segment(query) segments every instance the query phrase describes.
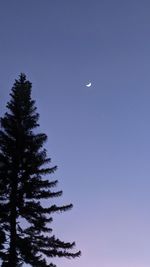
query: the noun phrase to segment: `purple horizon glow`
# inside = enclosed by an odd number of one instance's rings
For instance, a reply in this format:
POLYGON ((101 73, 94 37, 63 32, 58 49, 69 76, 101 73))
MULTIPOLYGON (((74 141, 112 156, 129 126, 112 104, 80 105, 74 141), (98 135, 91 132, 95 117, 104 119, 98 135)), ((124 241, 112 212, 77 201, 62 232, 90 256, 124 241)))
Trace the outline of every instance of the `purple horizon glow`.
POLYGON ((45 0, 27 1, 11 1, 5 0, 0 3, 0 34, 1 38, 0 99, 1 103, 0 116, 4 115, 6 103, 9 99, 10 90, 15 80, 22 71, 33 84, 32 96, 36 101, 37 110, 40 114, 40 131, 48 134, 48 141, 46 147, 54 165, 58 165, 58 171, 50 177, 59 180, 58 188, 63 190, 63 197, 57 200, 57 203, 74 203, 72 211, 59 215, 55 215, 53 224, 54 234, 65 241, 76 241, 76 248, 82 251, 82 257, 74 260, 60 259, 51 261, 63 267, 150 267, 150 136, 150 9, 150 2, 146 0, 108 1, 101 0, 51 1, 45 0), (92 86, 87 89, 86 84, 91 80, 92 86))

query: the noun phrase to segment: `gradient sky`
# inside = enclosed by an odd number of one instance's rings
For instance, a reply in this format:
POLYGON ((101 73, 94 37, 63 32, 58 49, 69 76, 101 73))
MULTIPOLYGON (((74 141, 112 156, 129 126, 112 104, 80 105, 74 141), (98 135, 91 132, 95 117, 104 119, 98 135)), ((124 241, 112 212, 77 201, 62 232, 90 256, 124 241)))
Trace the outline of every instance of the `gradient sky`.
POLYGON ((150 267, 150 261, 150 73, 150 0, 144 0, 38 0, 0 0, 0 115, 4 115, 6 103, 9 99, 10 90, 15 80, 21 72, 26 73, 27 77, 33 84, 32 96, 35 100, 40 116, 40 130, 48 135, 47 149, 54 165, 58 164, 58 170, 52 178, 59 179, 58 189, 62 189, 64 193, 63 197, 55 202, 64 204, 73 203, 74 207, 72 211, 60 215, 56 215, 53 223, 54 233, 60 238, 67 241, 76 241, 77 248, 82 250, 82 257, 75 260, 52 260, 61 267, 150 267), (84 85, 91 80, 93 85, 89 88, 84 85))

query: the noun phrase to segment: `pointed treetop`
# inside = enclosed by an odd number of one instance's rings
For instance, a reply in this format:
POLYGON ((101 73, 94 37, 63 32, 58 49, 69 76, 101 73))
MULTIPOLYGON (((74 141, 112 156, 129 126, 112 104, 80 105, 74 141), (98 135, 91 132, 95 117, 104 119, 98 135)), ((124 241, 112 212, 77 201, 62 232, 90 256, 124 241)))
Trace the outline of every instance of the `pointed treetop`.
POLYGON ((24 93, 27 93, 27 90, 29 95, 31 94, 31 90, 32 84, 29 80, 26 79, 26 75, 24 73, 20 73, 19 78, 15 80, 15 82, 12 88, 12 89, 13 94, 11 93, 10 95, 12 98, 14 93, 15 94, 22 94, 24 90, 24 93))
POLYGON ((22 83, 26 81, 26 75, 23 73, 22 72, 19 76, 20 79, 19 79, 21 83, 22 83))

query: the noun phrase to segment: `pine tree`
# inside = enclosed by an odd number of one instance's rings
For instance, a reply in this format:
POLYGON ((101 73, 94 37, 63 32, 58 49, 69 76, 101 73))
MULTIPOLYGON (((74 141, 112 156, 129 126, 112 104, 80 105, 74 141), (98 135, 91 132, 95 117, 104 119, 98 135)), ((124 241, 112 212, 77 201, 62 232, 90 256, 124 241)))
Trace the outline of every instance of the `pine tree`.
POLYGON ((72 208, 72 204, 60 206, 54 205, 50 202, 51 198, 62 196, 62 191, 53 191, 53 188, 57 186, 58 180, 49 180, 49 175, 55 172, 57 166, 51 167, 50 164, 51 159, 47 157, 47 151, 43 146, 47 139, 46 134, 35 131, 38 126, 39 115, 36 110, 35 103, 31 98, 31 94, 32 84, 27 80, 25 75, 21 74, 15 82, 10 95, 11 99, 7 104, 8 111, 1 120, 0 141, 0 255, 3 267, 9 266, 17 267, 22 266, 23 263, 27 263, 34 267, 55 267, 53 263, 48 264, 46 260, 55 257, 61 257, 74 258, 80 256, 81 252, 72 252, 76 242, 64 242, 60 240, 53 235, 50 225, 52 221, 52 214, 56 212, 62 212, 67 211, 72 208), (42 200, 47 200, 47 205, 42 204, 42 200), (48 178, 43 178, 48 174, 48 178))

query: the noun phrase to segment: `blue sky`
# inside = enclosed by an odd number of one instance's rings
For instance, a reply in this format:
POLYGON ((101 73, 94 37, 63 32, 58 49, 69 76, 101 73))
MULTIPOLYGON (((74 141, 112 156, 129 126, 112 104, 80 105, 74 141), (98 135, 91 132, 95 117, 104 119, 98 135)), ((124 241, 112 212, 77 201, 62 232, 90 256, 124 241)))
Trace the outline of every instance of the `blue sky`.
POLYGON ((0 51, 1 55, 0 66, 0 115, 4 114, 6 103, 9 98, 10 90, 15 80, 21 72, 26 73, 27 77, 33 84, 32 96, 35 100, 40 116, 40 130, 48 135, 47 149, 54 165, 58 164, 58 170, 52 178, 59 178, 59 189, 63 189, 64 195, 56 203, 74 203, 74 209, 62 215, 56 215, 53 225, 54 233, 59 237, 65 240, 75 240, 78 248, 82 250, 82 258, 75 260, 57 260, 58 267, 92 267, 150 267, 150 232, 149 228, 150 222, 150 103, 150 7, 149 0, 128 0, 124 1, 114 0, 73 0, 44 0, 9 1, 5 0, 0 2, 0 51), (92 85, 89 89, 85 85, 91 80, 92 85))

